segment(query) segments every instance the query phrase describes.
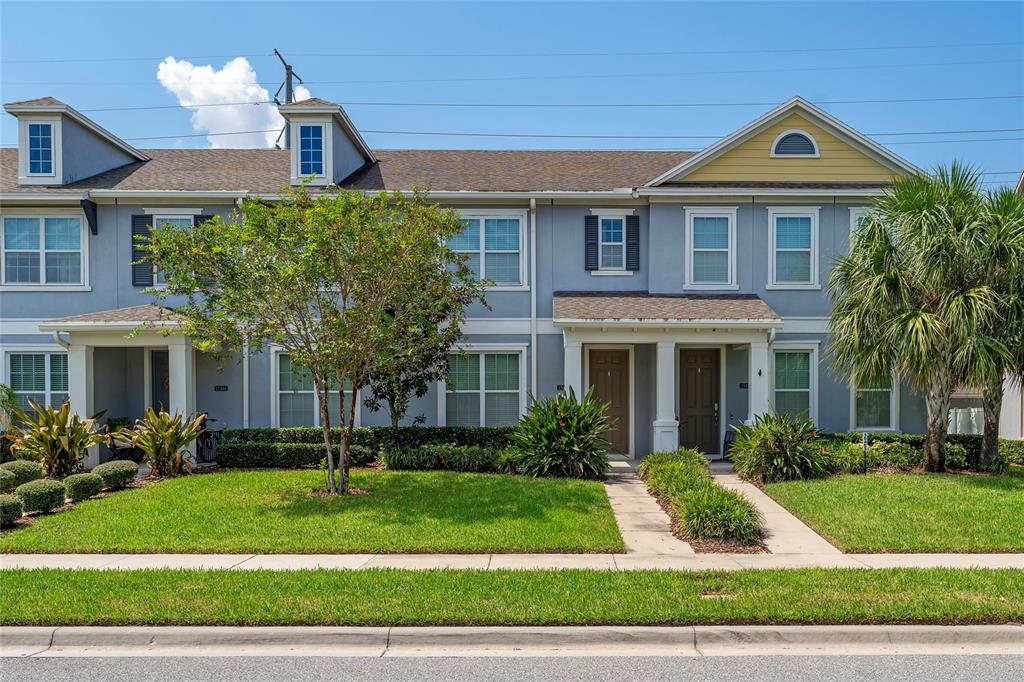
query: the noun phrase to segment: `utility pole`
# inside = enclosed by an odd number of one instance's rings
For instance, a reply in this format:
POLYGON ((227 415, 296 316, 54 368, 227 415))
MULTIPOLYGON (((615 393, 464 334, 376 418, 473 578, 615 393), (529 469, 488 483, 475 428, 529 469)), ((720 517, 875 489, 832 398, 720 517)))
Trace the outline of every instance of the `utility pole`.
MULTIPOLYGON (((290 104, 294 102, 293 77, 298 79, 299 83, 303 82, 300 76, 294 73, 292 65, 288 63, 280 52, 275 48, 274 53, 284 66, 285 72, 285 76, 283 82, 276 92, 274 98, 276 104, 282 104, 278 98, 283 87, 285 92, 284 99, 284 104, 290 104)), ((284 131, 284 144, 286 149, 290 147, 290 126, 286 124, 284 131)))

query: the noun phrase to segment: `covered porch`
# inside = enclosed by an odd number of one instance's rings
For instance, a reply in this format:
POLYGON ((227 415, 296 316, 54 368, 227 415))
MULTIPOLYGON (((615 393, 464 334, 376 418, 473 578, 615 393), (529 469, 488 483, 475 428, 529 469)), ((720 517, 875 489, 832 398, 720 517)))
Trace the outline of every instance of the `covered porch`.
POLYGON ((609 414, 616 422, 609 438, 614 452, 636 458, 652 452, 670 450, 681 446, 697 448, 713 459, 725 456, 724 445, 729 428, 769 410, 772 386, 770 346, 783 321, 767 304, 754 295, 661 295, 622 293, 556 293, 554 322, 562 331, 564 347, 564 387, 581 395, 592 387, 600 400, 609 404, 609 414))

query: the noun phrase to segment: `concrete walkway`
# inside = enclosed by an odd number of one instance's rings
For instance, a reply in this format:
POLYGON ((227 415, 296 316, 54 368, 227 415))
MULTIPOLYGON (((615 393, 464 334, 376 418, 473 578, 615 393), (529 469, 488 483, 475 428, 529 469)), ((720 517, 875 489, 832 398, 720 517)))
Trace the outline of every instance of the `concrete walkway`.
POLYGON ((617 523, 628 553, 653 554, 672 556, 695 555, 694 551, 689 544, 674 537, 671 531, 671 519, 654 498, 648 492, 644 483, 633 474, 613 474, 605 481, 605 488, 617 523))

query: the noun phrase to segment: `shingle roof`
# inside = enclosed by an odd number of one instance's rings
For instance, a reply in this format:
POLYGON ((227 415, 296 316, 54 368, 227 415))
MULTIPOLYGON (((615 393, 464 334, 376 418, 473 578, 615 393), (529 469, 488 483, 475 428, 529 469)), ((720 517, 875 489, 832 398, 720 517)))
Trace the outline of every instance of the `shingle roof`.
POLYGON ((777 313, 766 303, 754 294, 719 295, 715 294, 697 295, 652 294, 645 292, 555 292, 553 317, 555 321, 599 320, 658 321, 683 322, 687 321, 708 320, 734 321, 738 320, 781 321, 777 313))
POLYGON ((321 98, 311 97, 306 99, 294 101, 288 104, 287 106, 315 106, 320 107, 324 106, 331 107, 339 107, 337 103, 328 101, 321 98))
POLYGON ((53 319, 48 323, 122 323, 127 324, 161 322, 176 322, 177 317, 172 310, 152 303, 139 305, 53 319))
MULTIPOLYGON (((347 188, 370 190, 406 190, 414 187, 439 191, 600 191, 639 186, 690 156, 694 152, 577 151, 386 150, 374 152, 379 162, 358 171, 342 184, 347 188)), ((128 165, 60 187, 19 186, 17 180, 17 148, 0 149, 0 192, 82 192, 90 189, 208 191, 242 191, 264 194, 275 193, 290 182, 289 151, 273 149, 162 149, 140 150, 152 160, 128 165)))
POLYGON ((3 106, 67 106, 65 103, 52 97, 47 96, 38 98, 7 103, 3 106))

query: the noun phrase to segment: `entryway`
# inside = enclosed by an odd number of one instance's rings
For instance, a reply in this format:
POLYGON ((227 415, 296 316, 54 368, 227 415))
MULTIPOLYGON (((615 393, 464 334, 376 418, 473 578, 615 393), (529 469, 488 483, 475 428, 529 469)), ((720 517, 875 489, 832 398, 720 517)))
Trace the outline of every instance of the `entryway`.
POLYGON ((170 379, 169 374, 169 351, 152 349, 148 351, 150 355, 150 365, 151 373, 150 382, 151 388, 150 403, 155 410, 167 410, 170 403, 169 398, 170 379))
POLYGON ((720 349, 684 348, 680 350, 679 417, 679 442, 681 447, 694 448, 708 455, 720 455, 721 410, 720 349))
POLYGON ((631 351, 627 348, 604 349, 600 348, 591 348, 588 355, 589 372, 588 379, 596 398, 602 402, 610 404, 606 414, 614 425, 612 429, 606 436, 611 446, 610 452, 620 454, 631 454, 631 374, 630 359, 631 351))

